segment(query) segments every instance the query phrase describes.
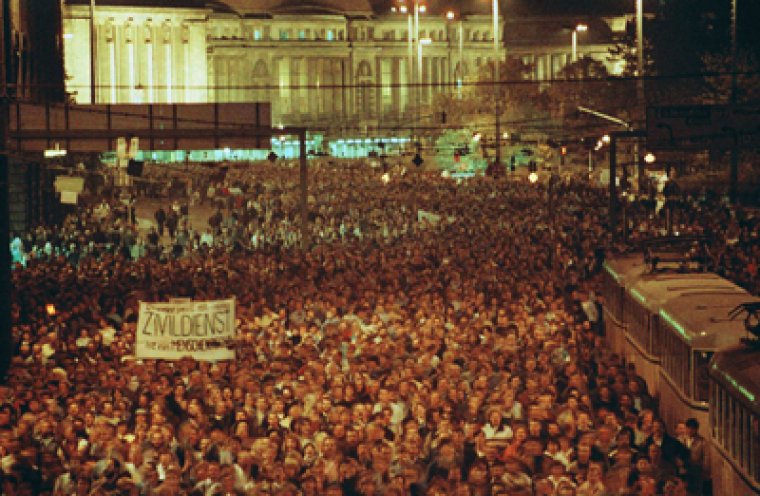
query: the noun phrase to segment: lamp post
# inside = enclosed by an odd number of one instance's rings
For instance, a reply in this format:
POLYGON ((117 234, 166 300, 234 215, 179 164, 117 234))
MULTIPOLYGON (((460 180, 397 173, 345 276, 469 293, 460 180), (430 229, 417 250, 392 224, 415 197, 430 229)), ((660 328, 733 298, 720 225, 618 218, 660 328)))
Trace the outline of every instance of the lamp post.
POLYGON ((406 5, 405 0, 401 0, 401 4, 397 7, 392 8, 392 12, 399 12, 403 14, 407 14, 408 24, 408 70, 409 84, 415 90, 408 95, 411 102, 412 97, 417 100, 415 103, 415 128, 420 114, 420 106, 422 91, 421 87, 422 83, 422 59, 418 55, 418 61, 415 75, 414 53, 416 49, 419 54, 419 18, 420 14, 424 14, 427 10, 423 0, 415 0, 411 9, 406 5))
MULTIPOLYGON (((643 75, 644 77, 644 51, 643 28, 643 0, 636 0, 636 30, 637 52, 637 83, 636 87, 637 93, 637 100, 639 105, 646 105, 645 93, 643 75)), ((637 184, 638 189, 642 190, 644 175, 644 165, 641 160, 638 139, 634 144, 634 151, 636 163, 636 169, 638 177, 637 184)))
MULTIPOLYGON (((731 17, 730 25, 731 45, 731 80, 730 103, 730 110, 732 114, 737 101, 737 73, 738 67, 737 63, 738 47, 738 41, 737 18, 738 0, 732 0, 730 13, 731 17)), ((730 152, 729 192, 730 200, 732 204, 736 205, 738 201, 739 158, 739 150, 736 138, 730 152)))
POLYGON ((455 68, 454 74, 457 78, 457 95, 460 100, 462 97, 462 84, 463 62, 463 25, 461 16, 458 16, 452 9, 446 12, 446 18, 449 22, 453 22, 456 18, 458 21, 458 33, 457 37, 458 51, 457 64, 459 68, 458 74, 455 68))
POLYGON ((417 46, 418 55, 417 68, 417 77, 416 81, 417 85, 417 121, 419 121, 420 115, 420 108, 422 101, 423 87, 423 64, 421 44, 420 35, 419 15, 426 13, 426 7, 424 4, 420 4, 419 0, 415 0, 414 22, 415 32, 415 38, 417 46))
POLYGON ((494 96, 495 128, 495 166, 498 167, 501 165, 501 141, 500 118, 500 105, 499 90, 500 88, 498 83, 499 75, 500 54, 499 49, 500 36, 499 23, 499 11, 498 0, 493 0, 492 6, 493 14, 493 39, 494 59, 493 74, 494 96))
POLYGON ((571 36, 571 46, 572 62, 576 62, 578 57, 577 56, 577 43, 578 33, 586 32, 588 30, 588 26, 585 24, 578 24, 573 30, 571 36))
POLYGON ((408 63, 407 74, 409 87, 413 89, 408 93, 408 103, 413 99, 417 100, 415 107, 416 114, 419 115, 419 103, 421 94, 420 90, 421 76, 421 63, 415 64, 414 60, 419 38, 419 15, 426 13, 426 7, 422 1, 424 0, 414 0, 414 4, 411 8, 405 4, 406 0, 400 0, 400 5, 392 7, 391 11, 395 13, 399 13, 407 15, 408 51, 408 63))
POLYGON ((96 40, 95 12, 95 0, 90 0, 90 98, 91 102, 90 103, 94 105, 96 102, 96 82, 95 65, 96 49, 95 44, 96 40))

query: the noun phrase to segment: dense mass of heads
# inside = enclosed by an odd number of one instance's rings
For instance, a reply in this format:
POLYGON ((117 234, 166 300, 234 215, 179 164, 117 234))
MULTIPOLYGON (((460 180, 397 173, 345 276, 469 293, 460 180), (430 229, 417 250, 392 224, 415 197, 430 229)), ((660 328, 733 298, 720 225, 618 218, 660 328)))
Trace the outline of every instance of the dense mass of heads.
POLYGON ((300 229, 296 170, 261 166, 248 173, 231 171, 225 182, 196 195, 195 202, 215 203, 208 225, 184 215, 180 202, 171 210, 177 218, 172 233, 133 228, 127 212, 96 204, 58 229, 40 228, 21 241, 24 265, 14 270, 13 332, 17 348, 9 378, 0 391, 0 466, 5 494, 157 494, 400 495, 413 494, 514 495, 683 494, 700 490, 705 444, 691 421, 678 427, 678 438, 669 436, 655 414, 655 404, 634 369, 604 349, 602 303, 594 292, 605 251, 623 248, 611 242, 604 225, 604 194, 579 181, 557 182, 551 187, 484 178, 458 183, 428 172, 410 171, 384 184, 378 174, 353 166, 339 172, 323 167, 312 172, 309 200, 310 222, 305 240, 300 229), (138 301, 165 301, 172 297, 235 298, 238 329, 235 360, 218 362, 136 360, 133 355, 138 301))

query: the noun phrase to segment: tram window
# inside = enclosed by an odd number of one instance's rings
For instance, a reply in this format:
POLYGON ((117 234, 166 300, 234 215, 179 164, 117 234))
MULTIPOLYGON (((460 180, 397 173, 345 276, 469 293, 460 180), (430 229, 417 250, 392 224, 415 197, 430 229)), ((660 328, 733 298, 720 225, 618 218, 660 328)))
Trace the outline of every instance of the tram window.
POLYGON ((725 441, 724 441, 726 449, 729 453, 733 453, 734 438, 733 433, 734 432, 733 423, 735 421, 733 411, 733 399, 727 390, 724 400, 725 402, 725 410, 724 431, 725 441))
POLYGON ((691 396, 689 393, 689 377, 690 363, 688 347, 676 336, 671 328, 668 326, 664 328, 662 354, 663 352, 663 362, 666 370, 677 387, 687 396, 691 396))
POLYGON ((736 417, 738 421, 734 429, 736 432, 736 459, 739 463, 739 467, 746 468, 747 466, 747 459, 744 452, 744 448, 747 443, 747 439, 744 428, 746 425, 746 421, 744 418, 745 411, 743 406, 737 400, 736 405, 736 417))
POLYGON ((711 430, 711 435, 715 440, 719 439, 718 436, 719 414, 718 416, 719 408, 716 406, 719 405, 718 398, 719 394, 717 384, 713 382, 710 388, 710 404, 714 406, 709 409, 709 414, 711 430))
POLYGON ((693 368, 690 349, 681 341, 677 339, 679 354, 681 365, 681 390, 685 396, 690 398, 692 397, 691 382, 691 376, 693 368))
POLYGON ((729 425, 731 429, 732 439, 731 453, 733 458, 737 461, 739 459, 741 430, 739 427, 741 422, 739 404, 733 397, 730 398, 731 410, 731 421, 729 425))
POLYGON ((718 414, 718 424, 717 422, 718 430, 718 439, 720 446, 725 447, 726 441, 725 433, 726 417, 726 409, 725 405, 726 397, 724 389, 720 386, 715 385, 718 392, 718 399, 717 403, 715 403, 718 414))
POLYGON ((755 481, 760 482, 760 420, 757 415, 753 414, 751 420, 752 424, 751 449, 751 458, 752 476, 755 481))
POLYGON ((694 400, 706 402, 709 398, 709 362, 713 353, 704 351, 698 351, 694 353, 694 400))
POLYGON ((733 449, 733 441, 734 439, 730 427, 733 421, 732 400, 729 394, 724 395, 724 430, 724 439, 723 446, 730 455, 733 449))
POLYGON ((746 407, 742 407, 743 411, 742 434, 742 465, 749 474, 752 470, 751 457, 752 431, 752 421, 750 412, 746 407))

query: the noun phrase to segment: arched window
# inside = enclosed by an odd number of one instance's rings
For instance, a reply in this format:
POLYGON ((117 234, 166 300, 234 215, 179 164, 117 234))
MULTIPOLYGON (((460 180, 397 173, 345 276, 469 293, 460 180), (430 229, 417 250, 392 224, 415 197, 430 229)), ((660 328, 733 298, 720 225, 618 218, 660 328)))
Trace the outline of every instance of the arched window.
POLYGON ((356 75, 357 86, 356 93, 356 112, 368 117, 374 115, 374 97, 372 75, 372 69, 368 61, 362 61, 357 68, 356 75))
POLYGON ((259 59, 254 65, 252 75, 253 93, 252 97, 254 102, 265 102, 270 101, 270 98, 268 88, 270 76, 267 65, 264 60, 259 59))

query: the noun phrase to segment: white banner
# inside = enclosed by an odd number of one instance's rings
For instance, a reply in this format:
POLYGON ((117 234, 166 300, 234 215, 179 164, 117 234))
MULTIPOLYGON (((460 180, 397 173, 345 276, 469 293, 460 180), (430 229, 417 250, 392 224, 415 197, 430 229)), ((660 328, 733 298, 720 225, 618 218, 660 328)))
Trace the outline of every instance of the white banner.
POLYGON ((189 356, 197 360, 209 361, 234 359, 235 321, 235 306, 234 299, 196 302, 178 301, 167 303, 152 303, 140 302, 138 325, 136 336, 135 354, 137 358, 178 359, 189 356))

